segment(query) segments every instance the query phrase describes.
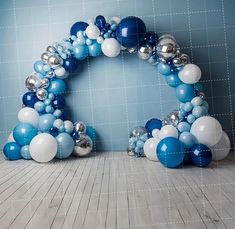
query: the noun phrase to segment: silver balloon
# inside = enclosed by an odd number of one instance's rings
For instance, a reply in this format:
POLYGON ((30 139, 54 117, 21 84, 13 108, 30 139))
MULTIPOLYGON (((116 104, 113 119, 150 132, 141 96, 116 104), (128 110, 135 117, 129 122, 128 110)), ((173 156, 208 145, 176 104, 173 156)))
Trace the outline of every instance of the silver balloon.
POLYGON ((179 119, 178 110, 173 110, 175 111, 170 112, 167 116, 165 120, 165 121, 167 124, 168 125, 172 125, 176 127, 178 125, 179 121, 179 119))
POLYGON ((74 130, 80 134, 81 133, 86 133, 86 126, 83 122, 79 121, 80 122, 75 122, 74 125, 74 130))
POLYGON ((80 134, 79 139, 76 140, 75 143, 73 154, 74 155, 79 157, 86 156, 91 153, 91 152, 93 148, 93 143, 91 139, 88 135, 84 134, 80 134))
POLYGON ((140 126, 133 128, 133 130, 131 132, 129 137, 131 138, 132 137, 140 138, 142 135, 147 133, 147 129, 146 131, 145 127, 140 126))
POLYGON ((150 45, 146 44, 142 44, 138 49, 138 50, 137 54, 140 59, 147 60, 149 59, 152 53, 152 47, 150 45))
POLYGON ((136 53, 137 52, 137 48, 135 47, 131 47, 133 48, 129 48, 126 50, 130 53, 136 53))
POLYGON ((48 64, 53 68, 58 68, 61 64, 61 60, 59 56, 55 54, 54 54, 50 56, 49 56, 48 60, 48 64))
POLYGON ((47 76, 47 78, 51 78, 55 77, 55 72, 54 71, 51 71, 47 72, 46 78, 47 76))
POLYGON ((175 57, 179 49, 179 46, 178 46, 174 37, 170 35, 167 34, 160 37, 156 48, 158 55, 165 60, 167 60, 175 57))
POLYGON ((48 46, 46 50, 47 50, 47 52, 51 53, 55 53, 56 52, 56 48, 52 46, 48 46))
POLYGON ((47 99, 48 94, 47 90, 43 89, 45 88, 41 88, 37 90, 36 95, 39 100, 43 100, 47 99))
POLYGON ((30 76, 26 78, 25 84, 28 90, 29 89, 31 91, 36 91, 37 87, 38 83, 39 85, 40 80, 38 76, 34 75, 30 75, 30 76))
POLYGON ((190 63, 190 59, 188 55, 186 54, 181 54, 177 55, 175 58, 174 56, 173 63, 175 67, 180 67, 185 65, 189 63, 190 63))
POLYGON ((205 99, 206 95, 205 97, 205 93, 201 92, 198 92, 198 96, 202 98, 203 99, 205 99))
POLYGON ((41 80, 41 84, 40 88, 44 88, 44 89, 48 88, 50 83, 48 79, 49 78, 45 78, 41 80))
POLYGON ((44 63, 48 63, 48 60, 51 54, 47 52, 43 53, 42 52, 41 59, 44 63))

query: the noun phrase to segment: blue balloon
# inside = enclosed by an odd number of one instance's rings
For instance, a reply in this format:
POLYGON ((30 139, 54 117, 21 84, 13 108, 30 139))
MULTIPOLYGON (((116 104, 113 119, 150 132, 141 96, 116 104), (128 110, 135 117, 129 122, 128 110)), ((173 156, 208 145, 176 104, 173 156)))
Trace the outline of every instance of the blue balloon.
POLYGON ((52 104, 53 108, 58 109, 64 109, 65 105, 65 100, 63 96, 61 95, 56 95, 53 101, 52 100, 52 104))
POLYGON ((145 129, 146 129, 148 134, 148 138, 154 137, 152 135, 152 131, 155 129, 159 129, 159 131, 162 127, 162 121, 158 119, 153 118, 153 119, 148 120, 145 125, 145 129))
POLYGON ((196 91, 193 85, 186 84, 183 84, 179 85, 176 89, 176 96, 179 101, 183 103, 190 102, 196 95, 196 91))
POLYGON ((95 42, 94 43, 88 46, 89 51, 89 55, 95 57, 101 55, 102 50, 101 49, 101 45, 99 43, 95 42))
POLYGON ((145 34, 145 39, 148 44, 152 46, 155 46, 157 42, 158 39, 158 35, 154 32, 150 31, 145 34))
POLYGON ((34 109, 39 112, 41 112, 41 113, 45 111, 45 106, 44 102, 40 101, 36 102, 34 105, 34 109))
POLYGON ((87 45, 80 45, 78 44, 74 46, 73 51, 74 57, 79 60, 83 60, 88 57, 89 51, 87 45))
POLYGON ((177 129, 178 127, 179 132, 189 132, 191 127, 189 123, 184 121, 183 122, 179 122, 177 126, 177 129))
POLYGON ((56 139, 58 143, 58 149, 55 157, 59 159, 63 159, 67 158, 72 154, 74 147, 74 141, 70 135, 66 133, 60 133, 56 138, 56 139))
POLYGON ((78 66, 78 60, 75 58, 71 56, 69 57, 63 61, 63 66, 65 70, 71 73, 75 71, 76 71, 76 70, 78 66))
POLYGON ((75 131, 72 133, 72 137, 74 141, 80 138, 78 137, 80 136, 78 132, 75 131))
POLYGON ((184 143, 185 147, 186 148, 190 148, 195 144, 196 140, 194 136, 189 132, 184 132, 180 134, 179 140, 183 143, 184 143))
POLYGON ((101 31, 104 27, 105 29, 106 22, 105 17, 101 15, 98 15, 95 20, 95 24, 98 28, 99 26, 99 28, 101 31))
POLYGON ((66 86, 64 80, 56 78, 56 79, 51 80, 51 82, 48 88, 48 91, 49 93, 60 94, 64 93, 66 89, 66 86))
POLYGON ((191 154, 190 151, 186 150, 184 159, 183 164, 186 165, 192 164, 191 154))
POLYGON ((122 19, 121 21, 118 25, 116 31, 116 35, 117 39, 121 45, 127 48, 129 48, 134 47, 143 42, 145 37, 146 31, 146 27, 144 23, 140 18, 132 16, 122 19))
POLYGON ((21 155, 20 152, 21 148, 20 145, 15 142, 9 142, 4 146, 3 151, 4 154, 8 160, 17 160, 21 159, 21 155))
POLYGON ((167 64, 160 62, 157 66, 158 72, 161 74, 166 76, 172 74, 171 69, 171 67, 167 64))
POLYGON ((89 126, 87 126, 86 131, 86 135, 87 135, 91 138, 93 142, 95 142, 97 137, 96 135, 96 131, 93 127, 89 126))
POLYGON ((70 30, 70 34, 72 37, 72 35, 76 36, 77 34, 77 32, 81 31, 85 31, 88 25, 86 22, 78 21, 80 22, 75 22, 77 23, 73 24, 70 30))
POLYGON ((37 97, 35 92, 28 92, 24 94, 22 98, 22 101, 25 106, 29 107, 34 108, 35 103, 39 101, 37 97))
POLYGON ((26 145, 22 147, 20 151, 22 157, 26 160, 31 160, 32 158, 29 151, 29 145, 26 145))
POLYGON ((171 168, 175 168, 179 167, 182 163, 184 159, 185 153, 185 149, 183 143, 182 143, 177 139, 172 137, 169 137, 162 139, 159 143, 157 147, 157 155, 160 162, 166 167, 171 168))
POLYGON ((176 88, 177 87, 181 84, 182 84, 182 81, 181 81, 176 73, 173 73, 167 76, 166 77, 166 81, 169 86, 172 87, 176 88))
POLYGON ((30 145, 29 144, 33 138, 37 135, 37 131, 38 132, 36 128, 30 124, 24 123, 20 123, 14 128, 13 132, 13 136, 15 140, 18 144, 22 146, 26 145, 30 145))
POLYGON ((43 114, 45 115, 41 115, 39 118, 38 129, 43 132, 49 132, 53 126, 53 124, 56 119, 54 115, 50 114, 43 114))
POLYGON ((45 73, 43 66, 44 68, 44 63, 40 60, 39 60, 35 62, 34 65, 34 70, 38 73, 43 74, 41 75, 46 75, 46 71, 45 73))
POLYGON ((210 149, 205 145, 201 144, 196 144, 190 149, 191 155, 191 157, 193 164, 199 167, 206 167, 211 163, 212 159, 212 153, 210 149))

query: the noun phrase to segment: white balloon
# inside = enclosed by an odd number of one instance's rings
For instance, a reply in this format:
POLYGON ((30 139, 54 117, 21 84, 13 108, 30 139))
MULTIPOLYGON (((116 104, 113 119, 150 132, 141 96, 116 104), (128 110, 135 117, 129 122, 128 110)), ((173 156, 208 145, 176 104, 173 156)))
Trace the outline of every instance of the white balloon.
POLYGON ((42 163, 48 162, 52 160, 55 156, 57 151, 58 145, 56 139, 51 135, 47 133, 43 133, 34 137, 31 142, 29 146, 29 149, 31 157, 36 161, 42 163))
POLYGON ((191 132, 194 135, 198 142, 205 145, 209 147, 213 146, 218 143, 222 136, 223 130, 222 132, 222 128, 220 124, 215 118, 209 116, 205 116, 199 118, 192 124, 190 133, 191 132))
POLYGON ((102 44, 101 47, 102 51, 105 56, 111 57, 115 57, 119 55, 121 48, 120 44, 119 43, 116 39, 112 38, 106 38, 102 44))
POLYGON ((197 65, 193 64, 188 64, 184 66, 182 70, 178 73, 178 75, 181 81, 187 84, 192 84, 196 83, 200 80, 201 76, 201 70, 197 65))
POLYGON ((98 38, 100 34, 100 30, 99 29, 96 25, 92 24, 91 24, 86 28, 85 32, 88 38, 92 39, 96 39, 98 38))
POLYGON ((66 72, 66 70, 62 67, 55 69, 54 71, 57 78, 64 79, 68 77, 68 72, 66 72))
POLYGON ((160 130, 158 129, 153 129, 152 134, 153 137, 155 138, 159 138, 160 130))
POLYGON ((219 142, 215 145, 210 148, 212 153, 212 160, 221 160, 225 158, 229 153, 231 148, 231 145, 230 140, 227 134, 223 130, 223 132, 222 136, 219 142))
POLYGON ((171 137, 178 138, 178 131, 174 126, 170 125, 166 125, 162 127, 158 136, 160 140, 161 139, 165 139, 163 138, 171 137))
POLYGON ((151 160, 152 161, 159 161, 157 157, 157 151, 156 153, 157 146, 160 141, 160 139, 156 138, 149 138, 144 144, 144 154, 146 155, 147 159, 151 160))
POLYGON ((15 140, 13 136, 13 132, 12 131, 8 137, 7 142, 15 142, 15 140))
POLYGON ((21 109, 18 114, 18 120, 23 123, 27 123, 32 125, 33 126, 37 128, 38 124, 39 116, 38 112, 34 109, 29 107, 25 107, 21 109))

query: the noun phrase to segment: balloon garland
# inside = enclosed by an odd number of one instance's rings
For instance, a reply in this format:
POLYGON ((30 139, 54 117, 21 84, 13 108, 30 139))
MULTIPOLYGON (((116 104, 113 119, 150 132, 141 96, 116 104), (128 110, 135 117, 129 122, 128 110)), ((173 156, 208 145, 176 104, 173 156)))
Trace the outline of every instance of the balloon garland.
POLYGON ((88 127, 82 122, 73 123, 66 119, 64 95, 66 88, 65 79, 78 68, 78 62, 88 57, 94 57, 102 55, 109 57, 117 57, 123 49, 131 53, 136 53, 139 58, 157 67, 160 74, 164 75, 166 81, 169 86, 175 89, 177 99, 181 102, 180 109, 172 112, 163 120, 155 119, 149 120, 144 127, 135 127, 130 135, 128 153, 137 156, 146 156, 151 160, 158 160, 165 166, 171 168, 178 167, 185 163, 191 162, 197 166, 204 167, 208 165, 212 159, 221 160, 228 154, 230 147, 230 142, 228 137, 217 120, 208 115, 208 104, 205 99, 201 86, 198 82, 201 77, 201 70, 197 65, 190 63, 189 56, 180 52, 180 48, 173 36, 167 34, 160 37, 154 32, 148 32, 144 23, 140 18, 132 16, 120 20, 117 16, 108 20, 100 14, 94 21, 84 22, 78 21, 70 28, 70 36, 61 41, 47 47, 46 51, 41 55, 41 59, 34 63, 34 73, 27 78, 25 83, 28 90, 22 97, 23 107, 18 114, 19 123, 10 135, 3 151, 8 160, 32 159, 38 162, 49 162, 54 158, 63 159, 67 158, 72 154, 79 156, 86 156, 92 151, 95 138, 95 131, 92 127, 88 127))

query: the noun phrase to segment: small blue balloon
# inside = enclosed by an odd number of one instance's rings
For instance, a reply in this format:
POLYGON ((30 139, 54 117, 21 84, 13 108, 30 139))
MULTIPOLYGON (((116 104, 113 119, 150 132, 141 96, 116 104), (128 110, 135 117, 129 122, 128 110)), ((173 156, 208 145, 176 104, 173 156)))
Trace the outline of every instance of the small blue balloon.
POLYGON ((180 135, 179 139, 183 144, 184 142, 184 144, 186 148, 190 148, 195 144, 196 140, 194 136, 189 132, 182 132, 180 135))
POLYGON ((211 163, 212 159, 212 153, 210 149, 206 146, 202 144, 196 144, 190 149, 191 155, 191 157, 193 164, 199 167, 206 167, 211 163))
POLYGON ((171 71, 171 67, 167 64, 160 62, 157 66, 158 72, 163 75, 167 76, 171 74, 172 72, 171 71))
POLYGON ((179 167, 182 163, 184 159, 185 153, 185 149, 183 143, 182 143, 177 139, 172 137, 169 137, 162 139, 159 143, 157 147, 157 155, 160 162, 165 166, 169 168, 175 168, 179 167))
POLYGON ((53 124, 56 119, 54 115, 50 114, 46 114, 42 115, 39 117, 38 128, 40 131, 45 132, 49 132, 53 126, 53 124))
POLYGON ((66 86, 64 80, 56 78, 56 79, 51 80, 51 82, 48 88, 48 91, 49 93, 60 94, 64 93, 66 89, 66 86))
POLYGON ((39 101, 37 97, 35 92, 28 92, 24 94, 22 98, 22 101, 25 106, 29 107, 34 108, 35 103, 39 101))
POLYGON ((179 85, 176 89, 176 96, 179 101, 184 103, 189 102, 196 96, 196 92, 195 88, 191 85, 187 84, 183 84, 179 85))
POLYGON ((155 46, 158 39, 158 35, 154 32, 150 31, 145 34, 145 39, 148 44, 152 46, 155 46))
POLYGON ((146 31, 146 27, 144 23, 140 18, 132 16, 122 19, 121 21, 118 25, 116 31, 116 35, 117 39, 122 46, 128 48, 135 47, 139 44, 143 42, 145 37, 146 31))
POLYGON ((91 138, 93 142, 95 142, 97 137, 96 132, 96 131, 93 127, 89 126, 87 126, 86 131, 86 135, 87 135, 91 138))
POLYGON ((194 97, 191 101, 191 102, 193 105, 194 106, 201 106, 203 102, 203 99, 201 97, 197 96, 198 97, 194 97))
POLYGON ((21 159, 21 155, 20 152, 21 148, 20 145, 15 142, 9 142, 4 146, 3 151, 4 154, 8 160, 17 160, 21 159))
POLYGON ((159 129, 159 131, 162 127, 162 121, 158 119, 153 118, 153 119, 148 120, 146 124, 145 125, 145 129, 146 129, 148 134, 148 138, 154 137, 152 135, 152 131, 155 129, 159 129))
POLYGON ((63 66, 65 70, 71 73, 75 71, 76 71, 76 70, 78 66, 78 60, 75 58, 71 56, 69 57, 63 61, 63 66))
POLYGON ((106 22, 105 17, 101 15, 98 15, 95 20, 95 24, 98 28, 99 27, 100 30, 104 28, 105 28, 106 22))
POLYGON ((193 108, 193 104, 190 102, 186 102, 183 106, 183 110, 187 111, 185 112, 190 112, 193 108))
POLYGON ((60 133, 56 138, 58 145, 58 149, 55 157, 59 159, 63 159, 67 158, 72 154, 74 147, 74 141, 72 137, 68 134, 66 133, 60 133))
POLYGON ((99 43, 95 42, 94 43, 88 46, 89 51, 89 55, 95 57, 101 55, 102 50, 101 49, 101 45, 99 43))
POLYGON ((36 61, 34 64, 34 68, 35 72, 39 73, 43 75, 46 75, 46 72, 44 70, 44 63, 40 60, 36 61))
POLYGON ((75 22, 77 23, 73 24, 70 30, 70 34, 72 37, 72 35, 76 36, 77 34, 77 32, 81 31, 85 31, 88 25, 86 22, 78 21, 80 22, 75 22))
POLYGON ((191 124, 196 120, 195 116, 191 114, 190 113, 187 117, 187 122, 191 124))
POLYGON ((39 112, 40 112, 40 113, 45 111, 45 104, 41 101, 39 101, 34 104, 34 109, 39 112))
POLYGON ((191 127, 189 123, 183 121, 183 122, 178 123, 177 127, 180 133, 181 132, 189 132, 191 127))
POLYGON ((73 49, 73 53, 75 58, 79 60, 83 60, 88 57, 89 52, 88 47, 87 45, 78 45, 78 44, 74 46, 73 49))
POLYGON ((18 144, 22 146, 25 145, 29 145, 29 144, 33 138, 37 135, 37 131, 38 132, 36 128, 30 124, 24 123, 20 123, 14 128, 13 132, 13 136, 15 140, 18 144))
POLYGON ((65 100, 63 96, 61 95, 56 95, 53 101, 52 102, 52 106, 56 109, 64 109, 65 105, 65 100))
POLYGON ((72 137, 74 141, 78 139, 79 139, 80 136, 79 133, 74 131, 72 134, 72 137))
POLYGON ((176 73, 172 73, 172 74, 166 76, 166 81, 169 86, 174 88, 178 87, 181 83, 182 85, 182 81, 181 81, 176 73))
POLYGON ((207 114, 207 113, 206 109, 202 106, 195 106, 192 111, 192 114, 197 118, 201 117, 207 114))
POLYGON ((22 158, 24 158, 26 160, 31 160, 32 158, 30 154, 29 147, 29 145, 26 145, 22 147, 20 151, 22 158))
POLYGON ((187 114, 187 112, 185 110, 181 109, 180 111, 179 109, 178 115, 180 119, 183 119, 187 114))

